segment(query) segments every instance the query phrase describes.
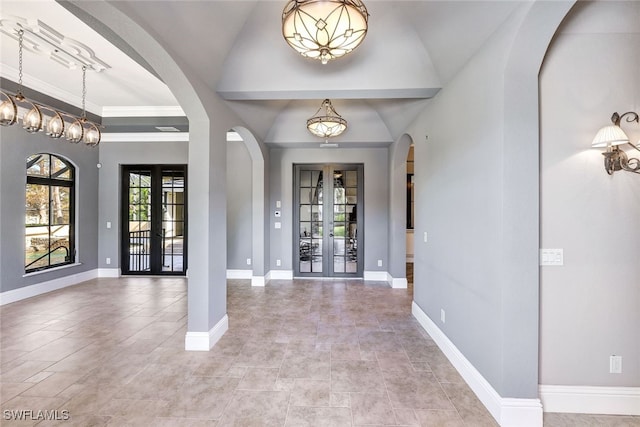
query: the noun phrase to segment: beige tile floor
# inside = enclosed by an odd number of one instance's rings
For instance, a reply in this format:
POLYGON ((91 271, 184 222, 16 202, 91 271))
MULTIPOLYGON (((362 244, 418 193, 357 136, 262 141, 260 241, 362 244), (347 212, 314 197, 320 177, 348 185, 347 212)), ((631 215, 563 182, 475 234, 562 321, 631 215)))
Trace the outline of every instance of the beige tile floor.
MULTIPOLYGON (((1 425, 57 425, 53 422, 5 421, 5 410, 67 410, 71 420, 57 422, 65 426, 380 426, 492 426, 496 423, 410 313, 412 290, 390 289, 386 284, 357 281, 271 281, 266 288, 252 288, 247 281, 228 281, 229 330, 211 352, 184 352, 186 324, 186 281, 179 278, 126 278, 97 280, 1 307, 0 370, 1 425)), ((639 418, 556 414, 545 415, 545 426, 640 426, 639 418)))

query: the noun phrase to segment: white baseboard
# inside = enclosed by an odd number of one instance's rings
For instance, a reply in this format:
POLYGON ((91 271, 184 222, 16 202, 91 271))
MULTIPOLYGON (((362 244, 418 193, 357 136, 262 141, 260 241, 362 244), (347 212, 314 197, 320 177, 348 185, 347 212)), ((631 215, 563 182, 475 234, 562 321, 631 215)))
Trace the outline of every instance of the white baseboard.
POLYGON ((540 385, 539 389, 545 412, 579 413, 598 414, 631 415, 640 415, 640 387, 615 387, 579 386, 540 385))
POLYGON ((406 278, 393 278, 390 274, 388 277, 388 281, 390 284, 392 288, 399 289, 407 289, 408 287, 408 283, 406 278))
POLYGON ((228 316, 225 314, 223 318, 208 332, 187 332, 185 336, 185 351, 209 351, 220 339, 228 329, 228 316))
POLYGON ((379 281, 388 282, 388 277, 390 277, 388 273, 385 271, 364 271, 363 279, 366 281, 379 281))
POLYGON ((251 286, 254 287, 264 287, 266 283, 265 276, 252 276, 251 279, 251 286))
POLYGON ((226 272, 226 278, 229 279, 251 279, 252 277, 253 271, 251 270, 245 270, 227 269, 226 272))
POLYGON ((98 277, 98 269, 94 269, 88 271, 74 274, 47 281, 0 293, 0 306, 18 301, 67 287, 75 285, 88 280, 94 279, 98 277))
POLYGON ((98 277, 101 278, 117 278, 121 276, 121 273, 119 268, 99 268, 98 271, 98 277))
POLYGON ((539 399, 502 398, 489 383, 465 357, 449 339, 414 301, 412 305, 412 314, 429 334, 479 399, 491 414, 502 427, 543 427, 543 414, 542 405, 539 399))
POLYGON ((293 271, 291 270, 271 270, 266 276, 266 281, 273 280, 293 280, 293 271))

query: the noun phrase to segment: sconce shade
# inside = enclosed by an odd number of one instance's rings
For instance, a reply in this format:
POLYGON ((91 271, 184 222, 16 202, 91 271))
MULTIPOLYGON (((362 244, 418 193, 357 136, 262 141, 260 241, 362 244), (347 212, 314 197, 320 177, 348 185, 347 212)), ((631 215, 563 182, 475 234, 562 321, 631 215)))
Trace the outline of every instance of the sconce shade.
POLYGON ((58 112, 54 112, 54 116, 48 121, 46 128, 46 134, 53 138, 60 138, 64 133, 65 126, 64 121, 61 116, 58 112))
POLYGON ((0 125, 4 126, 8 126, 12 125, 16 122, 17 116, 17 107, 13 99, 2 92, 2 95, 6 98, 0 105, 0 125))
POLYGON ((82 124, 80 120, 76 119, 69 128, 67 132, 66 139, 73 143, 77 143, 81 141, 84 135, 84 129, 82 124))
POLYGON ((360 45, 366 35, 368 26, 368 12, 361 0, 289 0, 284 9, 282 19, 282 29, 283 35, 288 44, 303 56, 319 60, 324 64, 331 60, 342 56, 350 52, 360 45))
POLYGON ((629 139, 625 132, 617 125, 610 125, 601 128, 598 132, 593 140, 592 145, 593 148, 603 148, 628 143, 629 139))
POLYGON ((97 126, 91 123, 90 123, 88 128, 86 132, 85 131, 84 139, 85 143, 90 146, 94 146, 98 145, 101 139, 101 134, 97 126))
POLYGON ((35 105, 31 103, 32 107, 30 110, 23 118, 23 127, 27 132, 34 133, 40 131, 42 128, 42 114, 39 108, 35 105))

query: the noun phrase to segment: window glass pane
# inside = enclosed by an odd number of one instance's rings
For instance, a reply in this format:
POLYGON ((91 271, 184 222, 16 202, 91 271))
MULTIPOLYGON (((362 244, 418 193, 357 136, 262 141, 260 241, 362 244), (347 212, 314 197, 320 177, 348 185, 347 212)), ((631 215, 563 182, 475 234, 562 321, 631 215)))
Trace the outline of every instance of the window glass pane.
POLYGON ((349 187, 357 187, 357 171, 346 171, 346 186, 349 187))
POLYGON ((346 202, 350 204, 356 204, 357 202, 357 188, 347 188, 346 191, 346 202))
POLYGON ((140 183, 140 175, 134 172, 130 172, 129 175, 129 187, 139 187, 140 183))
POLYGON ((309 171, 300 171, 300 186, 303 187, 311 187, 311 172, 309 171))
POLYGON ((54 186, 55 187, 51 187, 51 199, 52 207, 51 205, 52 212, 51 219, 53 224, 70 224, 70 188, 54 186))
POLYGON ((32 176, 49 177, 50 167, 49 158, 49 154, 38 154, 29 157, 27 161, 27 175, 32 176))
POLYGON ((42 227, 27 227, 25 237, 25 268, 30 269, 42 268, 49 265, 47 253, 49 245, 49 229, 46 225, 42 227))
POLYGON ((300 225, 300 237, 304 237, 304 238, 312 236, 311 235, 311 223, 309 222, 301 222, 300 225))
POLYGON ((311 192, 309 188, 301 188, 300 191, 300 204, 310 204, 311 202, 311 192))
POLYGON ((51 173, 51 177, 56 179, 60 179, 69 180, 73 179, 72 170, 69 164, 65 162, 61 159, 55 156, 51 156, 52 161, 53 165, 51 173))
POLYGON ((26 216, 25 221, 27 225, 44 225, 49 224, 49 187, 45 185, 31 184, 27 184, 26 189, 26 216))
POLYGON ((300 221, 311 221, 311 206, 309 205, 301 205, 300 208, 300 221))
POLYGON ((315 188, 320 188, 322 185, 322 176, 323 172, 321 171, 313 171, 311 172, 312 176, 312 181, 311 186, 315 188))

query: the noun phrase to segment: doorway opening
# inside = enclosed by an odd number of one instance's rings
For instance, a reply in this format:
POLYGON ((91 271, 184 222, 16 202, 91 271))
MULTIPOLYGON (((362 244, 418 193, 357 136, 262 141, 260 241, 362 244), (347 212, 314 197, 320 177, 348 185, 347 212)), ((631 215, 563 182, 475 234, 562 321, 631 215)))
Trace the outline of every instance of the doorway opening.
POLYGON ((364 164, 335 164, 327 165, 305 164, 294 166, 294 275, 304 277, 363 277, 364 222, 363 185, 364 164))
POLYGON ((128 165, 122 167, 121 240, 121 265, 122 275, 185 275, 187 266, 187 244, 186 165, 128 165))

